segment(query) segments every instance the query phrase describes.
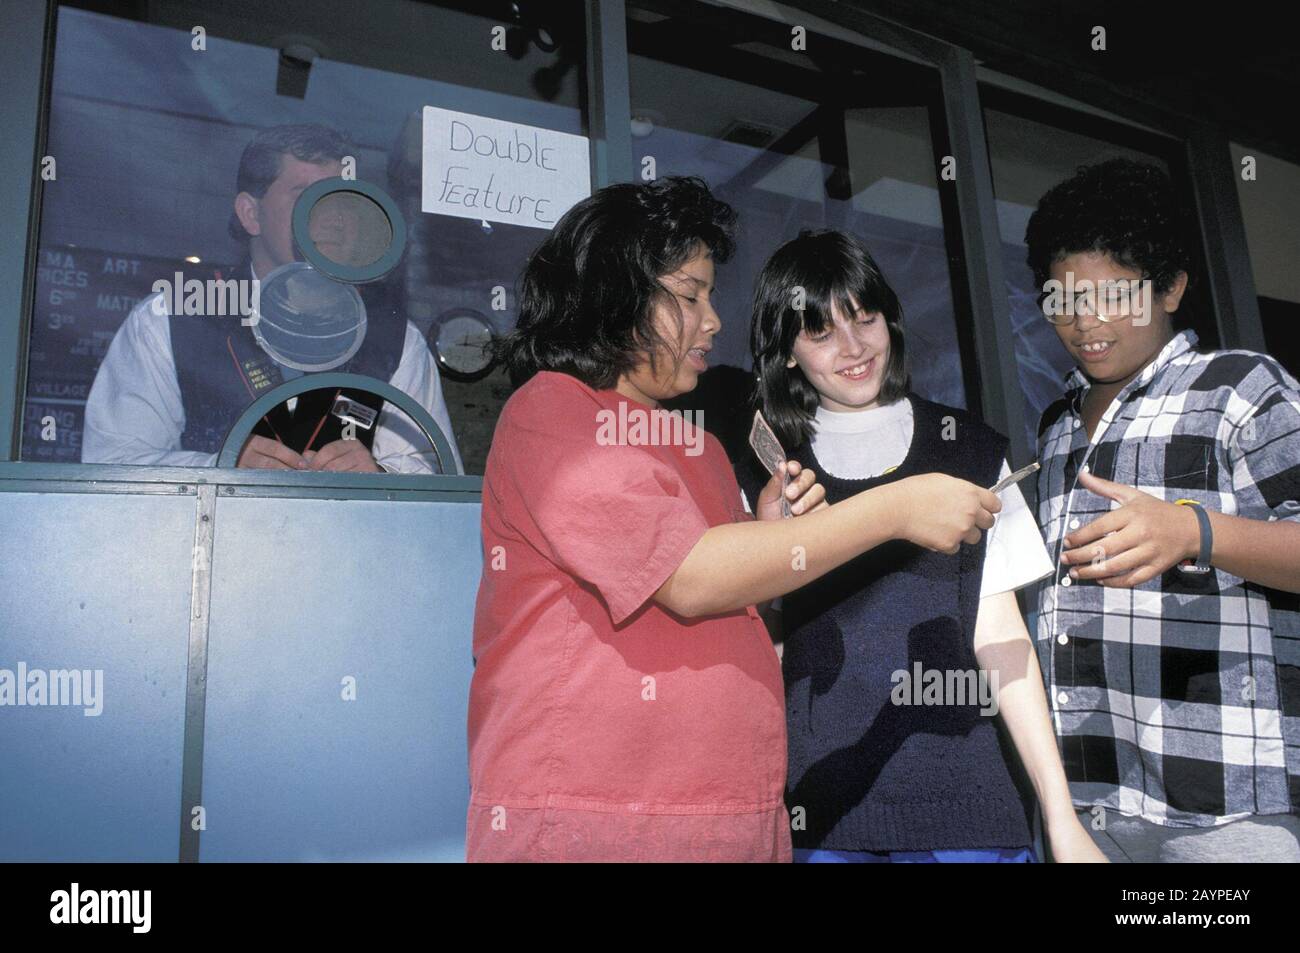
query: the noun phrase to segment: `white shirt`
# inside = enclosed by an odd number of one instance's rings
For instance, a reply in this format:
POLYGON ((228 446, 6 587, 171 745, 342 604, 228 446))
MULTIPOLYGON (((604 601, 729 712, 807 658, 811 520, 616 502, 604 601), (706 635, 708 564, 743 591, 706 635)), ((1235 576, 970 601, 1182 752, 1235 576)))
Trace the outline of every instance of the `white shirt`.
MULTIPOLYGON (((913 409, 910 400, 902 399, 891 404, 852 412, 834 412, 818 407, 812 450, 818 462, 833 476, 848 479, 865 479, 877 476, 903 463, 911 444, 914 427, 913 409)), ((980 598, 1021 588, 1051 573, 1053 569, 1034 515, 1027 506, 1019 486, 1013 486, 999 493, 1003 506, 987 536, 980 598)), ((1003 460, 999 480, 1010 473, 1009 465, 1003 460)))
MULTIPOLYGON (((185 427, 185 413, 171 343, 168 304, 165 295, 149 295, 135 306, 113 339, 100 366, 87 399, 82 448, 82 462, 174 466, 215 466, 218 454, 182 450, 179 441, 185 427)), ((420 332, 407 321, 402 357, 389 383, 415 400, 431 414, 450 444, 457 474, 464 471, 441 388, 436 364, 420 332)), ((402 412, 385 401, 378 418, 372 452, 376 462, 389 471, 404 473, 433 473, 433 458, 420 429, 402 412)))

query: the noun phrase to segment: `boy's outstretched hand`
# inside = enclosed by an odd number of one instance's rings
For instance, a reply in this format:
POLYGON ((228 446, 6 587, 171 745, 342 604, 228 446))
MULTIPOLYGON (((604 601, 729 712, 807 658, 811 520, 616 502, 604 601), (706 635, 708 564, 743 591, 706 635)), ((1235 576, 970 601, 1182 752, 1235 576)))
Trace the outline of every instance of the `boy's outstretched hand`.
POLYGON ((1095 580, 1108 587, 1131 588, 1155 578, 1183 560, 1197 556, 1200 548, 1199 521, 1190 507, 1163 501, 1138 489, 1083 473, 1079 477, 1080 484, 1091 492, 1119 502, 1120 507, 1069 533, 1063 541, 1067 549, 1061 561, 1072 566, 1070 577, 1080 580, 1095 580))
MULTIPOLYGON (((791 514, 797 516, 827 506, 824 487, 817 483, 815 471, 803 469, 797 461, 789 460, 784 463, 791 478, 786 488, 786 497, 791 503, 791 514)), ((779 467, 760 493, 755 516, 760 520, 782 519, 781 493, 782 473, 779 467)))

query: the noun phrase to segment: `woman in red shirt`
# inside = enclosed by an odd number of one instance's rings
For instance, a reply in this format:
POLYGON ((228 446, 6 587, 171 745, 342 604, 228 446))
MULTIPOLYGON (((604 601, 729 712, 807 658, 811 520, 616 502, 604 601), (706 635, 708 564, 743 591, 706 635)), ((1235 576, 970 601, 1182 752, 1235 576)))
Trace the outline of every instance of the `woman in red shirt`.
POLYGON ((734 213, 697 179, 608 186, 572 208, 531 256, 523 278, 519 323, 502 350, 517 389, 498 420, 484 478, 482 520, 484 567, 476 607, 469 717, 471 796, 467 833, 468 860, 789 861, 792 852, 785 804, 786 744, 781 665, 754 605, 788 593, 887 539, 904 538, 946 553, 977 540, 1001 506, 986 490, 945 475, 914 476, 826 507, 813 473, 790 463, 793 520, 781 520, 780 476, 768 483, 751 520, 721 445, 700 426, 659 409, 659 402, 694 389, 720 322, 710 303, 715 263, 729 256, 734 213))

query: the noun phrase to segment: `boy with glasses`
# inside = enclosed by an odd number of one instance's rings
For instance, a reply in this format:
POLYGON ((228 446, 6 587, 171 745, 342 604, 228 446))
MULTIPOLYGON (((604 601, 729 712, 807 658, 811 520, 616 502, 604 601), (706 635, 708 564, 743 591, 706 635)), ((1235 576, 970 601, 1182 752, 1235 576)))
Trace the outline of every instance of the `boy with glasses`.
POLYGON ((1300 527, 1300 385, 1273 358, 1248 351, 1200 352, 1192 330, 1175 331, 1172 316, 1185 298, 1192 261, 1185 216, 1163 171, 1119 158, 1080 171, 1045 194, 1027 227, 1026 245, 1045 314, 1078 366, 1069 375, 1066 394, 1046 409, 1039 427, 1039 520, 1057 570, 1039 587, 1037 647, 1073 799, 1102 850, 1115 861, 1300 860, 1300 527))

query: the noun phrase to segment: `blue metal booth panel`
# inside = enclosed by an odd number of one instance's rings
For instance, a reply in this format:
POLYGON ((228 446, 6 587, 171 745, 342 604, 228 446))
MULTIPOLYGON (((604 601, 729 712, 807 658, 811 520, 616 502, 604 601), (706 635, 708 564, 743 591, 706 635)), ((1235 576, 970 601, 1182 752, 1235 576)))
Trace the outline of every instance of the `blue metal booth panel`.
POLYGON ((173 861, 177 860, 195 497, 191 495, 106 494, 44 491, 0 493, 0 670, 62 670, 102 671, 102 714, 87 716, 85 705, 0 706, 0 861, 173 861))
POLYGON ((466 717, 472 662, 470 636, 481 561, 480 505, 458 502, 218 497, 216 505, 202 794, 205 822, 199 854, 202 860, 462 860, 468 792, 466 717))

